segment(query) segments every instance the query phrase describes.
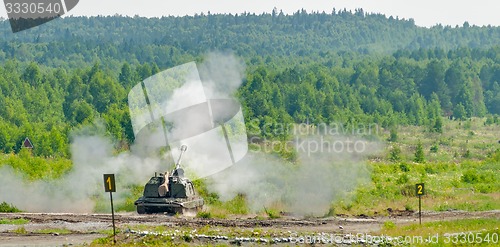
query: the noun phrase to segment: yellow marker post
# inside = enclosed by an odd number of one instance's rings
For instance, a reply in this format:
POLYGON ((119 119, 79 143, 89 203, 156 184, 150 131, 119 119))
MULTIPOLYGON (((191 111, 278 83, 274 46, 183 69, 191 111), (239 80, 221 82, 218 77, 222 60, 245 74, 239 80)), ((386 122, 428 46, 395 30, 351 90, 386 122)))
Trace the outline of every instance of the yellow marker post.
POLYGON ((110 194, 111 207, 112 215, 112 219, 114 243, 116 243, 116 235, 115 224, 114 213, 113 200, 112 193, 115 192, 116 192, 115 179, 114 174, 105 174, 103 175, 104 181, 105 192, 109 192, 110 194))
POLYGON ((416 195, 418 196, 419 200, 419 222, 421 226, 421 198, 424 194, 425 196, 425 188, 424 183, 419 183, 417 184, 416 185, 416 195))

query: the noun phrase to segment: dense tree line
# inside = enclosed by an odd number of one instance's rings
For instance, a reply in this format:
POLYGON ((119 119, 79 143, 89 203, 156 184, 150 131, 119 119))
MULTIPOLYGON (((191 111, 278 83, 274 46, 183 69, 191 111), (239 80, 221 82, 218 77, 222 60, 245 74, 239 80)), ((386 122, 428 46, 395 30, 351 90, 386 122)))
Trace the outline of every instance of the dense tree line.
POLYGON ((208 50, 230 49, 245 60, 248 66, 245 80, 237 95, 242 102, 247 123, 271 130, 259 132, 272 138, 280 136, 284 132, 272 130, 287 123, 377 123, 385 127, 401 124, 429 126, 432 131, 441 131, 441 116, 461 119, 500 113, 500 28, 471 26, 422 28, 415 26, 412 20, 402 20, 377 14, 365 14, 361 9, 352 13, 343 10, 332 13, 307 13, 301 10, 292 15, 284 15, 276 10, 270 14, 212 15, 207 13, 189 17, 139 18, 115 17, 74 17, 61 19, 18 34, 9 33, 8 21, 0 21, 0 33, 6 34, 0 42, 0 151, 5 153, 18 152, 25 137, 29 137, 35 145, 34 154, 41 156, 68 156, 71 133, 82 131, 89 125, 104 124, 107 134, 115 139, 118 148, 126 148, 134 141, 127 104, 127 92, 138 82, 164 69, 193 60, 200 61, 208 50))
POLYGON ((403 54, 397 51, 394 55, 377 58, 360 58, 356 59, 342 58, 333 65, 329 63, 310 63, 270 70, 264 62, 251 73, 241 91, 241 95, 247 108, 249 118, 259 117, 262 128, 287 119, 292 122, 329 123, 337 122, 346 123, 377 123, 384 127, 389 127, 396 124, 417 125, 428 125, 430 129, 440 131, 443 117, 458 119, 464 119, 475 116, 482 117, 488 114, 500 114, 498 104, 500 99, 499 88, 500 73, 499 58, 500 46, 486 50, 460 49, 449 51, 441 57, 431 56, 415 59, 415 53, 434 53, 434 50, 421 50, 413 53, 403 54))
MULTIPOLYGON (((500 46, 484 50, 468 49, 451 50, 444 57, 429 56, 415 60, 413 53, 404 54, 400 52, 390 55, 378 57, 348 57, 338 56, 331 61, 302 63, 298 57, 294 65, 281 66, 274 60, 261 61, 248 68, 246 78, 237 95, 242 101, 247 122, 269 130, 259 132, 273 138, 285 133, 272 130, 288 123, 310 123, 314 124, 339 122, 345 124, 376 123, 384 127, 390 127, 397 124, 426 125, 431 130, 441 131, 441 117, 464 119, 474 116, 482 117, 488 114, 499 114, 500 92, 500 46)), ((104 123, 108 134, 116 140, 120 147, 126 148, 134 139, 131 127, 126 99, 129 89, 143 79, 160 71, 156 63, 134 65, 124 62, 117 75, 100 64, 76 69, 48 68, 34 62, 26 63, 8 59, 0 68, 0 147, 3 152, 18 152, 22 142, 26 136, 30 137, 37 147, 33 152, 38 155, 67 155, 70 133, 86 125, 93 124, 98 120, 104 123)), ((419 50, 431 54, 431 50, 419 50)))
POLYGON ((421 49, 426 51, 437 47, 445 51, 461 47, 476 48, 487 48, 497 44, 500 39, 500 27, 485 27, 471 26, 465 22, 462 27, 438 26, 426 28, 416 26, 413 21, 389 17, 379 14, 367 14, 361 8, 354 12, 334 9, 331 13, 311 13, 301 10, 291 15, 286 15, 278 10, 257 15, 252 13, 215 15, 209 13, 192 16, 151 18, 113 16, 109 17, 72 17, 55 20, 44 25, 12 35, 8 20, 0 21, 0 34, 4 37, 0 41, 0 61, 14 58, 21 61, 35 61, 46 66, 72 68, 99 62, 103 65, 114 69, 119 68, 124 60, 132 64, 155 62, 160 68, 171 67, 211 50, 234 50, 236 54, 249 59, 256 57, 279 57, 286 58, 294 56, 315 60, 327 57, 333 52, 352 52, 362 54, 389 54, 398 50, 412 51, 421 49))

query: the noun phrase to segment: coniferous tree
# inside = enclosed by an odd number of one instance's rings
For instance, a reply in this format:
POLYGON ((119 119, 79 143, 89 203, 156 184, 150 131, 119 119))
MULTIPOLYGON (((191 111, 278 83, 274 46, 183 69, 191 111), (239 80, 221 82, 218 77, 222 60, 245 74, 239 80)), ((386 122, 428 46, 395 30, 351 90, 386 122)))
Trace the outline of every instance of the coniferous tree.
POLYGON ((425 162, 425 156, 423 146, 420 140, 419 140, 417 145, 416 148, 414 161, 418 163, 422 163, 425 162))
POLYGON ((401 150, 399 146, 395 145, 394 145, 391 150, 389 156, 389 160, 391 160, 393 162, 397 162, 401 160, 401 150))

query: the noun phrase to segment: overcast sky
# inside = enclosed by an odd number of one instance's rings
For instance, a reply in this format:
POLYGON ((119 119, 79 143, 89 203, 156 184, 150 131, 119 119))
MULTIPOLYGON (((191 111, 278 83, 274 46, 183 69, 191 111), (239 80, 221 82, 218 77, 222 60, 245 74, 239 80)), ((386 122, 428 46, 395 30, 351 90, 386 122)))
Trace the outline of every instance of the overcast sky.
MULTIPOLYGON (((465 21, 479 26, 488 25, 500 26, 500 0, 414 0, 410 1, 406 0, 291 0, 184 0, 177 1, 166 0, 80 0, 79 4, 71 11, 69 15, 84 15, 89 16, 118 14, 132 16, 136 15, 150 17, 156 16, 158 17, 171 15, 180 16, 211 12, 212 13, 238 13, 249 12, 254 13, 271 12, 274 7, 290 14, 302 8, 308 11, 323 11, 330 13, 333 8, 340 9, 346 8, 350 9, 363 8, 365 12, 383 13, 389 16, 398 16, 406 19, 413 18, 416 24, 422 26, 432 26, 438 23, 445 25, 462 25, 465 21)), ((0 8, 0 16, 6 18, 5 8, 0 8)))

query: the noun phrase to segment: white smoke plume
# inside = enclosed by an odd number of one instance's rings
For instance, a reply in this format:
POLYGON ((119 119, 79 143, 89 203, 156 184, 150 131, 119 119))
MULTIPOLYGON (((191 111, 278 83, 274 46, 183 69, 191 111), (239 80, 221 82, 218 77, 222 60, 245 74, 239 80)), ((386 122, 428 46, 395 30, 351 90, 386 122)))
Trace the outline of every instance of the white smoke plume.
MULTIPOLYGON (((144 184, 156 172, 163 172, 172 168, 172 161, 158 155, 160 147, 165 145, 161 128, 151 132, 131 146, 131 152, 125 152, 118 154, 114 154, 114 146, 111 140, 104 135, 105 131, 102 123, 96 123, 98 131, 83 130, 75 134, 72 139, 71 150, 73 165, 72 169, 60 179, 53 181, 28 181, 20 173, 15 173, 10 166, 0 166, 0 200, 10 203, 22 210, 32 212, 59 212, 88 213, 93 211, 96 206, 96 198, 105 198, 103 174, 114 173, 118 188, 114 198, 117 204, 124 200, 129 195, 128 186, 132 184, 144 184)), ((210 53, 199 67, 206 82, 201 89, 193 86, 195 82, 189 81, 180 87, 174 90, 165 107, 170 107, 170 111, 179 110, 187 103, 196 103, 206 101, 207 97, 212 98, 232 95, 241 83, 244 71, 243 63, 234 56, 228 53, 210 53), (213 83, 216 81, 224 84, 219 84, 213 83)), ((197 164, 211 157, 199 155, 194 152, 186 158, 185 164, 197 164)), ((180 125, 185 121, 196 122, 196 115, 188 115, 189 119, 178 119, 180 125)), ((213 143, 199 143, 201 148, 213 148, 213 143)), ((170 143, 173 149, 179 147, 179 143, 170 143)), ((176 136, 175 129, 170 134, 176 136)), ((106 205, 110 203, 100 203, 106 205)))
POLYGON ((144 143, 143 147, 155 152, 167 143, 170 147, 166 149, 164 159, 173 164, 179 155, 178 147, 182 145, 188 145, 188 155, 184 156, 184 168, 191 173, 195 173, 197 177, 202 178, 220 171, 232 165, 233 161, 241 159, 247 151, 247 143, 243 116, 238 102, 232 97, 242 82, 245 68, 243 62, 230 53, 210 53, 202 63, 197 65, 193 62, 181 65, 159 73, 145 80, 144 86, 138 85, 134 87, 129 95, 129 101, 133 126, 137 143, 144 143), (165 121, 167 128, 162 129, 160 121, 165 121), (146 93, 148 100, 144 99, 146 93))
POLYGON ((364 149, 359 152, 354 150, 326 149, 328 143, 320 136, 314 135, 302 139, 296 136, 295 141, 289 143, 289 148, 297 150, 298 158, 296 163, 285 162, 274 154, 260 152, 250 152, 243 161, 227 170, 212 177, 209 185, 211 190, 217 192, 222 200, 228 200, 239 194, 243 194, 249 203, 250 209, 254 211, 259 211, 277 204, 284 206, 287 212, 297 215, 305 215, 322 216, 327 214, 332 203, 340 199, 345 200, 351 199, 352 193, 360 184, 370 181, 370 172, 365 161, 366 157, 376 153, 382 148, 378 142, 369 142, 358 137, 335 136, 334 140, 330 138, 331 143, 357 143, 364 149), (322 150, 317 144, 325 146, 322 150), (305 149, 299 146, 305 143, 305 149))
POLYGON ((121 202, 128 193, 126 186, 139 181, 145 181, 160 165, 159 160, 154 158, 144 158, 126 153, 113 155, 113 144, 110 139, 97 135, 90 136, 75 136, 71 148, 73 166, 69 173, 57 180, 51 181, 42 180, 30 182, 23 178, 22 174, 15 173, 10 166, 1 166, 0 171, 0 180, 2 184, 0 188, 0 201, 4 201, 12 204, 24 211, 33 212, 58 212, 91 213, 96 207, 96 198, 104 196, 104 187, 103 174, 114 172, 117 182, 116 202, 121 202))
MULTIPOLYGON (((96 198, 103 198, 104 192, 103 173, 114 173, 117 181, 117 191, 114 196, 118 203, 128 195, 127 186, 131 184, 143 185, 154 172, 162 172, 172 168, 172 159, 177 156, 176 148, 185 143, 191 145, 184 157, 183 166, 198 177, 203 177, 215 170, 206 169, 206 163, 214 164, 228 159, 227 152, 220 151, 217 146, 226 148, 225 142, 215 143, 214 137, 170 143, 172 151, 170 158, 160 157, 158 149, 165 144, 164 134, 161 127, 137 139, 130 152, 114 154, 112 141, 100 135, 86 133, 74 136, 71 148, 73 167, 69 173, 57 181, 37 181, 29 183, 6 166, 0 167, 0 201, 11 203, 23 210, 34 212, 92 212, 96 205, 96 198)), ((363 160, 380 149, 380 144, 366 141, 358 137, 342 135, 327 136, 326 143, 323 135, 300 135, 289 145, 293 148, 304 141, 308 143, 306 149, 298 149, 298 160, 296 164, 287 163, 273 155, 262 152, 249 152, 241 161, 225 170, 209 177, 209 189, 219 194, 222 200, 229 200, 239 193, 245 194, 252 210, 259 210, 276 202, 284 202, 291 213, 325 215, 332 201, 345 196, 361 182, 369 179, 370 174, 363 160), (365 143, 363 152, 333 151, 318 149, 336 141, 347 143, 349 139, 365 143)), ((242 83, 245 68, 243 61, 228 53, 210 53, 199 67, 199 78, 203 83, 203 92, 193 86, 196 82, 196 78, 173 90, 166 103, 162 105, 164 111, 176 111, 185 106, 186 102, 197 103, 210 99, 231 98, 242 83)), ((178 132, 202 133, 201 125, 189 125, 192 129, 175 128, 184 123, 205 121, 202 117, 195 114, 176 119, 169 135, 174 137, 184 135, 178 132)), ((246 141, 239 138, 231 143, 236 153, 246 149, 246 141)), ((227 126, 232 134, 244 130, 244 126, 227 126)), ((219 106, 219 111, 233 111, 232 106, 219 106)), ((219 137, 222 133, 211 133, 219 137)), ((150 93, 150 100, 156 95, 150 93)), ((148 117, 146 113, 141 121, 148 117)), ((160 89, 159 97, 163 97, 160 89)))
MULTIPOLYGON (((29 182, 19 174, 14 173, 9 166, 3 166, 0 170, 0 179, 2 182, 0 189, 0 201, 5 201, 14 205, 22 210, 32 212, 92 212, 95 206, 95 202, 94 198, 104 191, 102 175, 105 173, 115 173, 118 179, 125 175, 128 178, 140 178, 144 179, 144 169, 140 169, 139 167, 149 163, 149 166, 155 167, 157 162, 153 160, 140 160, 127 154, 113 156, 110 150, 112 146, 107 139, 96 136, 90 137, 77 137, 72 145, 72 152, 79 152, 74 157, 73 167, 69 173, 65 175, 60 179, 53 181, 46 181, 44 180, 29 182)), ((123 188, 118 188, 117 198, 121 198, 121 192, 125 192, 123 188)))

